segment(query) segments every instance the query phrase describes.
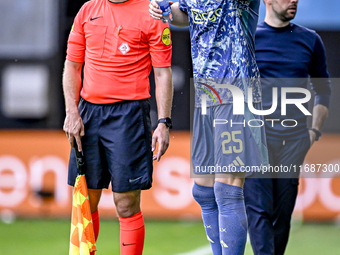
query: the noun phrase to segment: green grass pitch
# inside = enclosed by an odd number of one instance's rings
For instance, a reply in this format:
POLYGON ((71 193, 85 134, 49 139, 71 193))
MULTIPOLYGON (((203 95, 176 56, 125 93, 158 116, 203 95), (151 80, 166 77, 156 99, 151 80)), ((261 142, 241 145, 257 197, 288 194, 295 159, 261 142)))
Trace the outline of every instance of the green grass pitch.
MULTIPOLYGON (((53 255, 68 254, 70 223, 68 220, 18 220, 11 224, 0 223, 0 254, 9 255, 15 255, 22 254, 29 255, 44 254, 53 255)), ((188 252, 201 247, 205 247, 209 245, 206 239, 202 223, 195 221, 146 221, 146 234, 144 255, 174 255, 188 252)), ((292 230, 286 253, 288 255, 297 255, 306 254, 311 255, 326 254, 340 254, 340 227, 335 225, 325 224, 304 224, 299 227, 292 230)), ((119 225, 116 220, 101 220, 99 239, 97 243, 98 251, 95 255, 119 254, 119 225)), ((248 242, 245 255, 253 254, 248 242)))

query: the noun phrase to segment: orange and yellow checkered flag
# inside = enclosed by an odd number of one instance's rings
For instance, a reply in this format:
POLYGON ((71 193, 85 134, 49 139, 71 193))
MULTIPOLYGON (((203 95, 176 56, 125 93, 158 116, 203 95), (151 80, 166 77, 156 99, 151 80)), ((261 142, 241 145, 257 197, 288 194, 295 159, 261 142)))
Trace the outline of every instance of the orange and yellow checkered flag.
POLYGON ((86 181, 85 179, 85 175, 78 175, 74 186, 73 201, 72 212, 71 229, 70 246, 69 255, 89 255, 91 251, 96 251, 95 238, 92 219, 86 181))

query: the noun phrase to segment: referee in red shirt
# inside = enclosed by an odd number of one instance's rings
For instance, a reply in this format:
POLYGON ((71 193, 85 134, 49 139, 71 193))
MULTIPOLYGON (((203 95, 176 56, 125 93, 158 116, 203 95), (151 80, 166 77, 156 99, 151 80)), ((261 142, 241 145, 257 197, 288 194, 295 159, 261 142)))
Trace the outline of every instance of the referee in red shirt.
MULTIPOLYGON (((144 222, 140 207, 140 195, 142 190, 151 188, 152 180, 152 160, 159 160, 167 149, 169 142, 170 115, 173 93, 171 69, 171 61, 172 47, 169 26, 150 17, 148 10, 149 0, 93 0, 85 3, 77 14, 69 38, 63 78, 63 85, 66 108, 66 115, 64 129, 71 145, 75 139, 79 150, 84 152, 86 169, 85 175, 88 187, 91 211, 96 239, 99 231, 98 205, 103 188, 107 188, 111 182, 113 197, 120 223, 121 255, 142 255, 144 240, 144 222), (149 76, 152 66, 155 71, 156 97, 159 119, 157 127, 152 136, 149 102, 150 92, 149 76), (158 152, 153 156, 153 152, 158 141, 158 152), (82 79, 82 69, 84 74, 82 79)), ((68 184, 73 185, 77 174, 76 160, 73 150, 70 152, 68 184)))

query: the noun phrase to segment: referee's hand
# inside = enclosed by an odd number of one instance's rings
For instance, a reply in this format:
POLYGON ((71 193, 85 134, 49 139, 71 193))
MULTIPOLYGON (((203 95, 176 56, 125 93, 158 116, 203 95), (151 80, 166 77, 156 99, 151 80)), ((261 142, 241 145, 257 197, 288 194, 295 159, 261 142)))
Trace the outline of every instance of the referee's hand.
POLYGON ((81 137, 85 136, 84 126, 81 118, 78 112, 73 112, 75 113, 67 113, 66 116, 64 123, 63 129, 65 132, 71 146, 72 147, 74 147, 74 139, 76 140, 77 146, 79 151, 82 151, 81 137))
POLYGON ((155 151, 156 147, 156 143, 158 142, 158 149, 157 153, 153 155, 153 160, 155 160, 160 161, 161 157, 166 151, 169 145, 169 128, 163 123, 159 123, 153 134, 152 141, 152 151, 155 151))

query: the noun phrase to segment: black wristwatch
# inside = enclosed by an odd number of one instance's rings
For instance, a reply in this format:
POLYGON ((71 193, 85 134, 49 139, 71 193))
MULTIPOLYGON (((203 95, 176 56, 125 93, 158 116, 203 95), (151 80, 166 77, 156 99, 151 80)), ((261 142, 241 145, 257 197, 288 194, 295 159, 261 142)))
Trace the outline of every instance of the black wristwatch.
POLYGON ((321 132, 314 128, 312 128, 308 129, 312 131, 316 134, 316 138, 315 141, 318 141, 320 138, 322 134, 321 132))
POLYGON ((164 123, 170 130, 172 127, 172 123, 171 118, 167 118, 169 117, 165 118, 162 118, 158 120, 158 123, 164 123))

